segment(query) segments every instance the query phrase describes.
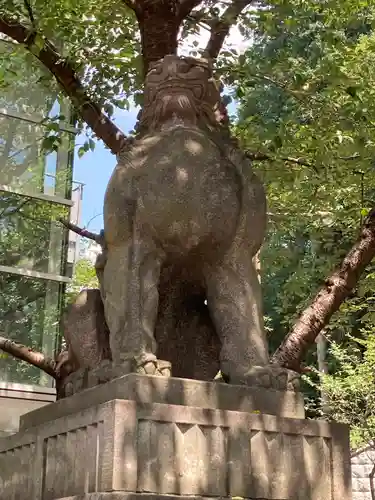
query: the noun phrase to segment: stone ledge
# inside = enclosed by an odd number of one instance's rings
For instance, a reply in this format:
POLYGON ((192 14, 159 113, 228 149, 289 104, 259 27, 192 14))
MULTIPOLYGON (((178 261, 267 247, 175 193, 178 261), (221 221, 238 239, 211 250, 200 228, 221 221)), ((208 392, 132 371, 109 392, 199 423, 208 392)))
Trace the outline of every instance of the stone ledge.
MULTIPOLYGON (((148 493, 144 493, 108 492, 106 493, 93 493, 61 498, 55 500, 235 500, 236 497, 210 497, 190 495, 183 496, 171 495, 159 495, 148 493)), ((238 497, 239 500, 268 500, 266 499, 255 499, 238 497)))
POLYGON ((281 391, 254 386, 232 385, 215 382, 207 382, 178 378, 129 374, 101 385, 81 392, 21 416, 20 421, 20 430, 25 430, 46 422, 78 412, 99 404, 115 399, 132 400, 141 403, 160 403, 212 409, 248 412, 256 412, 290 418, 304 418, 304 402, 302 394, 296 391, 281 391))
POLYGON ((0 488, 2 500, 123 500, 158 499, 215 498, 224 500, 236 497, 261 500, 351 500, 350 454, 347 426, 328 422, 283 418, 270 415, 209 409, 176 405, 114 400, 38 426, 0 441, 0 488))

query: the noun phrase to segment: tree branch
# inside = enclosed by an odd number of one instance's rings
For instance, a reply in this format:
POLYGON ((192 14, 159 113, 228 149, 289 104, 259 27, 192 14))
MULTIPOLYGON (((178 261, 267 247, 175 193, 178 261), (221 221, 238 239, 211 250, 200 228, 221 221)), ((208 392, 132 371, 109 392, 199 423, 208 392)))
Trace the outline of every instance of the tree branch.
POLYGON ((35 20, 31 6, 30 2, 28 0, 24 0, 24 4, 29 16, 32 26, 35 27, 35 20))
POLYGON ((301 362, 307 351, 321 331, 327 324, 332 315, 337 311, 356 285, 362 273, 375 256, 375 207, 367 218, 356 242, 346 256, 341 265, 327 280, 310 305, 303 312, 290 332, 271 358, 271 362, 299 372, 301 362))
POLYGON ((58 378, 56 370, 56 364, 55 360, 46 356, 42 353, 35 351, 30 348, 6 338, 7 337, 0 336, 0 349, 14 357, 21 360, 26 362, 42 370, 49 375, 54 378, 58 378))
POLYGON ((181 22, 190 14, 193 9, 202 3, 202 0, 180 0, 179 3, 177 11, 179 22, 181 22))
MULTIPOLYGON (((245 153, 248 158, 253 161, 282 161, 297 164, 301 166, 305 166, 314 170, 319 175, 319 171, 316 165, 301 158, 287 157, 276 157, 266 153, 258 152, 253 152, 245 149, 245 153)), ((337 160, 348 161, 356 160, 362 157, 356 153, 349 156, 337 156, 336 158, 337 160)))
POLYGON ((52 43, 34 30, 29 29, 18 22, 6 16, 0 16, 0 31, 19 43, 36 56, 39 60, 54 76, 59 84, 65 92, 83 119, 92 129, 98 138, 103 140, 109 149, 116 155, 123 148, 128 140, 122 131, 102 112, 100 108, 88 95, 74 69, 68 61, 64 60, 52 43))
POLYGON ((180 24, 177 11, 177 0, 141 0, 141 7, 137 17, 141 39, 143 66, 143 72, 146 77, 150 64, 161 59, 169 54, 177 54, 178 42, 178 35, 180 24))
POLYGON ((313 164, 304 160, 299 158, 287 157, 283 157, 277 158, 265 153, 258 152, 254 152, 246 151, 245 153, 248 158, 253 161, 275 161, 279 160, 296 164, 314 169, 318 173, 317 167, 313 164))
POLYGON ((56 219, 67 228, 72 231, 81 236, 85 238, 91 239, 98 243, 98 244, 102 244, 103 242, 103 238, 102 234, 93 233, 74 224, 61 218, 56 219))
POLYGON ((204 51, 203 57, 214 59, 218 56, 220 51, 232 25, 235 24, 239 16, 244 9, 254 1, 252 0, 232 0, 231 4, 227 8, 221 17, 213 21, 210 38, 204 51))

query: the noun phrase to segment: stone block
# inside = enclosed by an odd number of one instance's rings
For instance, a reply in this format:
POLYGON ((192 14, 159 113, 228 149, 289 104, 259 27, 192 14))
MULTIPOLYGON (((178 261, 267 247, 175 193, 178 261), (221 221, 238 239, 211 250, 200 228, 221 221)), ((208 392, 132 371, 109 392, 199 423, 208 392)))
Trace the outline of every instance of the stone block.
POLYGON ((160 403, 212 409, 228 410, 250 412, 256 411, 267 414, 296 418, 305 418, 303 395, 299 391, 268 389, 258 386, 229 385, 224 383, 212 382, 207 382, 169 377, 150 376, 135 374, 129 374, 113 380, 105 384, 85 390, 70 397, 57 401, 56 403, 21 416, 20 421, 20 430, 25 430, 39 424, 78 412, 113 399, 122 399, 136 401, 140 403, 160 403))
MULTIPOLYGON (((56 403, 50 405, 52 417, 25 429, 14 435, 0 440, 0 482, 1 500, 140 500, 146 498, 152 500, 181 500, 205 497, 227 499, 235 497, 263 500, 351 500, 351 482, 348 431, 346 426, 320 421, 286 418, 265 414, 144 401, 117 399, 66 412, 63 405, 56 403)), ((221 389, 212 383, 212 393, 221 389)), ((68 406, 70 397, 60 402, 68 406)))

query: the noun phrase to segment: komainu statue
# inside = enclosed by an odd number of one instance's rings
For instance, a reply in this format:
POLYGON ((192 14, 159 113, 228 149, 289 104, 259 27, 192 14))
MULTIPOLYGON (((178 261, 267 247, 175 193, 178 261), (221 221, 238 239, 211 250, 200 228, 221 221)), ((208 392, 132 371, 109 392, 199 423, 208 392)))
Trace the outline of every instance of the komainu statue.
MULTIPOLYGON (((253 172, 250 163, 230 135, 227 123, 220 119, 222 106, 219 85, 214 79, 210 61, 170 55, 152 65, 145 80, 144 107, 140 113, 135 140, 118 155, 118 163, 108 184, 104 204, 105 263, 101 278, 101 289, 113 363, 120 374, 129 372, 157 374, 159 370, 159 359, 176 359, 176 351, 172 345, 179 342, 180 335, 185 346, 180 349, 181 356, 188 348, 190 359, 179 361, 176 374, 172 360, 172 375, 182 376, 190 371, 185 363, 192 363, 191 356, 199 357, 199 329, 203 328, 206 336, 205 347, 211 342, 214 368, 217 358, 224 379, 228 381, 243 379, 255 368, 268 365, 268 348, 263 325, 260 287, 253 260, 264 239, 266 222, 266 200, 263 186, 253 172), (197 320, 195 336, 191 318, 185 321, 181 313, 190 307, 197 320)), ((200 367, 205 379, 213 372, 200 367)))

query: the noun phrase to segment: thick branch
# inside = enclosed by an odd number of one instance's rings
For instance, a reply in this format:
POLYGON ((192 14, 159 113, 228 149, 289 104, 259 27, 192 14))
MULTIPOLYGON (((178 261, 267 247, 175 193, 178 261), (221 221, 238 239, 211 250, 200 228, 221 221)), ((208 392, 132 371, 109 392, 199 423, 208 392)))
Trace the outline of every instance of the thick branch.
POLYGON ((215 59, 218 55, 229 32, 232 25, 235 24, 242 11, 254 1, 252 0, 232 0, 231 4, 227 8, 219 19, 214 20, 212 24, 211 35, 204 52, 204 57, 215 59))
POLYGON ((35 19, 32 10, 31 6, 28 0, 24 0, 24 4, 29 16, 29 18, 33 26, 35 26, 35 19))
POLYGON ((16 21, 5 16, 0 16, 0 31, 14 40, 23 45, 40 60, 43 65, 52 73, 75 107, 83 119, 92 129, 98 138, 103 140, 110 150, 115 154, 119 152, 124 146, 127 140, 122 131, 103 113, 98 105, 91 100, 72 66, 65 60, 61 56, 53 45, 47 40, 35 31, 29 29, 16 21))
POLYGON ((14 357, 26 362, 42 370, 53 378, 57 379, 56 367, 56 363, 53 359, 46 356, 42 353, 33 350, 23 345, 6 338, 0 335, 0 349, 14 357))
POLYGON ((309 307, 305 309, 291 331, 274 354, 271 362, 298 371, 302 360, 309 348, 314 342, 318 335, 328 322, 332 315, 337 311, 356 285, 362 273, 375 256, 375 209, 373 209, 366 220, 357 241, 344 259, 339 269, 334 272, 318 293, 309 307))
MULTIPOLYGON (((253 161, 276 161, 280 160, 285 162, 290 163, 296 164, 301 166, 305 166, 312 169, 317 173, 319 173, 318 167, 312 163, 308 161, 301 158, 287 157, 276 157, 266 153, 261 152, 257 152, 245 151, 246 156, 253 161)), ((337 160, 348 161, 355 160, 361 157, 359 154, 354 154, 349 156, 336 156, 337 160)))
POLYGON ((104 243, 103 242, 103 238, 101 234, 94 233, 80 227, 72 223, 61 218, 58 218, 58 221, 70 230, 85 238, 91 239, 100 244, 104 243))
POLYGON ((167 55, 177 53, 177 49, 178 41, 177 41, 180 22, 177 11, 177 4, 176 0, 142 0, 142 7, 140 11, 136 11, 141 37, 142 54, 144 67, 143 70, 145 76, 151 64, 167 55))
POLYGON ((265 153, 257 152, 252 152, 246 151, 246 156, 253 161, 275 161, 280 160, 286 162, 292 163, 308 167, 314 169, 318 174, 318 171, 315 165, 305 160, 299 158, 287 157, 283 157, 277 158, 265 153))

